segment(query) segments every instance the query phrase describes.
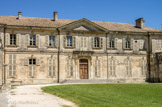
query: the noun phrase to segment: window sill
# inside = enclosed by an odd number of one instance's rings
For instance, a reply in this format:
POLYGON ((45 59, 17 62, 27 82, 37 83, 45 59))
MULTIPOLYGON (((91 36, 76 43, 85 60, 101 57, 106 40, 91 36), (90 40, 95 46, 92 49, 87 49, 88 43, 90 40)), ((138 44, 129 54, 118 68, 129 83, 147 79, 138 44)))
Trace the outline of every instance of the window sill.
POLYGON ((127 50, 130 51, 134 49, 122 49, 125 50, 127 50))
POLYGON ((103 48, 91 48, 97 50, 101 50, 103 48))
POLYGON ((76 47, 65 47, 65 49, 74 49, 76 47))
POLYGON ((38 46, 27 46, 27 48, 38 48, 38 46))
POLYGON ((55 47, 49 46, 46 48, 57 48, 55 47))
POLYGON ((15 45, 7 45, 7 47, 15 47, 15 48, 19 46, 15 45))
POLYGON ((117 50, 117 48, 107 48, 107 50, 117 50))

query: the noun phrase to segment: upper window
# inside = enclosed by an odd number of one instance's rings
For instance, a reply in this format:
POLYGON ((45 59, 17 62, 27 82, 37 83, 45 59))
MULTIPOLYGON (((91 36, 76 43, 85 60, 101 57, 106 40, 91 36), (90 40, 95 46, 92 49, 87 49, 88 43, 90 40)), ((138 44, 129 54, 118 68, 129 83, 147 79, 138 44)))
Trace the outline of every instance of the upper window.
POLYGON ((31 58, 30 60, 29 58, 29 65, 36 65, 36 59, 31 58))
POLYGON ((67 43, 67 47, 72 47, 72 36, 68 36, 66 37, 67 43))
POLYGON ((10 34, 10 45, 16 45, 16 35, 14 34, 10 34))
POLYGON ((30 35, 30 46, 36 46, 36 36, 34 35, 30 35))
POLYGON ((109 48, 115 48, 114 43, 114 39, 110 39, 109 44, 109 48))
POLYGON ((128 39, 126 39, 125 43, 125 47, 126 49, 130 49, 130 40, 128 39))
POLYGON ((94 46, 95 48, 99 48, 101 46, 99 45, 100 43, 99 44, 100 40, 99 37, 95 37, 94 40, 94 46))
POLYGON ((49 46, 54 47, 55 47, 55 36, 49 36, 49 46))

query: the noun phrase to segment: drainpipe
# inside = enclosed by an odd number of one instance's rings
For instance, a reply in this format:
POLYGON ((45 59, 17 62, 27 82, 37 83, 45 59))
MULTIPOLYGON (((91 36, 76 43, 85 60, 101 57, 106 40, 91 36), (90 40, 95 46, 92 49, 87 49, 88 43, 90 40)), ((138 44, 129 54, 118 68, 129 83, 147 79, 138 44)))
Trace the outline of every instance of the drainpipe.
POLYGON ((7 24, 4 24, 4 35, 3 40, 4 38, 3 42, 4 40, 3 48, 4 52, 3 55, 4 53, 3 64, 3 70, 2 75, 3 85, 6 84, 6 69, 5 62, 6 64, 5 59, 5 50, 6 42, 5 44, 6 40, 5 42, 6 38, 6 35, 5 37, 6 32, 7 24))
POLYGON ((149 74, 148 78, 148 82, 151 82, 151 77, 150 64, 150 58, 151 50, 150 43, 151 45, 150 37, 150 33, 148 31, 148 49, 147 56, 148 70, 148 76, 149 74))
POLYGON ((107 45, 107 41, 108 33, 106 33, 106 48, 107 60, 107 81, 108 79, 109 74, 108 71, 108 56, 107 47, 108 49, 107 45))
POLYGON ((58 51, 57 55, 58 65, 57 63, 58 67, 58 74, 57 81, 59 84, 60 80, 60 32, 58 28, 57 29, 58 34, 59 38, 59 39, 58 43, 59 41, 58 46, 58 51))

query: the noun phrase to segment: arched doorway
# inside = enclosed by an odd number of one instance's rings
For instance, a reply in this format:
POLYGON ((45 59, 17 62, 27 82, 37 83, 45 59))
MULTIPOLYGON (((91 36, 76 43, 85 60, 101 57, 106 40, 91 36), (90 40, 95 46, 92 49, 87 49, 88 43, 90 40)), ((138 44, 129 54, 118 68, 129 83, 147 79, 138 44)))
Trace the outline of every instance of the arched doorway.
POLYGON ((88 79, 88 60, 86 59, 80 59, 80 71, 79 69, 80 73, 80 79, 88 79))

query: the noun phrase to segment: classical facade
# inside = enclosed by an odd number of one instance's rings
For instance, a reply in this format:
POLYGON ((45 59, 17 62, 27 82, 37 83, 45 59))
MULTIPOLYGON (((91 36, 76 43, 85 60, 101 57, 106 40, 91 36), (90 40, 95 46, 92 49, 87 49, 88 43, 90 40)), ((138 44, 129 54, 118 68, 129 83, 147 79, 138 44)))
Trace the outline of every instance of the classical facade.
POLYGON ((162 82, 162 62, 162 54, 159 52, 162 52, 162 30, 150 28, 145 27, 145 22, 142 18, 136 19, 136 25, 127 24, 121 23, 103 22, 95 21, 90 21, 84 18, 79 20, 63 20, 57 18, 57 12, 54 12, 54 17, 53 19, 22 17, 22 12, 18 12, 18 17, 14 16, 0 16, 0 83, 2 84, 6 83, 13 84, 39 84, 46 83, 63 82, 83 80, 90 81, 120 82, 162 82))

